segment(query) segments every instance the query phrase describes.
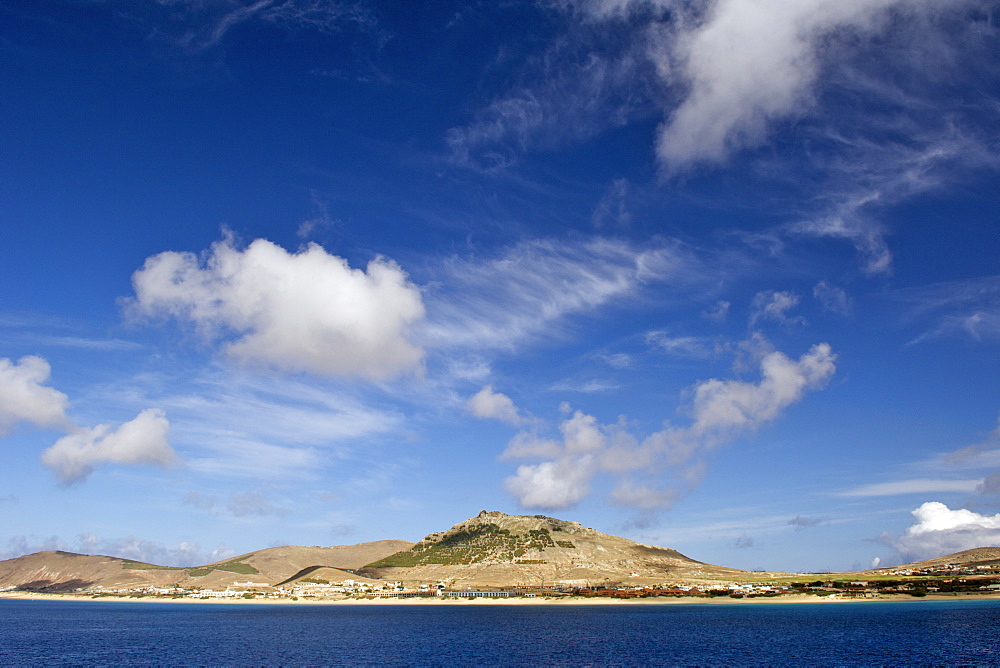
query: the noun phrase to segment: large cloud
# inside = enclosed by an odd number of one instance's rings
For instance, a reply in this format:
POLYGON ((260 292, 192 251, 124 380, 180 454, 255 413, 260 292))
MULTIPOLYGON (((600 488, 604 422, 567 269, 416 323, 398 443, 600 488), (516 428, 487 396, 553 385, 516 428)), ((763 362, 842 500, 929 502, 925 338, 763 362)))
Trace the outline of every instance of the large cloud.
POLYGON ((131 421, 124 423, 114 430, 108 425, 102 425, 92 428, 82 428, 60 439, 42 454, 42 462, 56 473, 61 480, 68 483, 77 482, 90 474, 96 463, 138 464, 154 464, 166 467, 174 461, 176 455, 167 440, 169 424, 163 411, 158 409, 146 409, 131 421))
POLYGON ((1000 546, 1000 515, 982 515, 966 509, 949 509, 945 504, 938 502, 927 502, 911 512, 917 521, 907 529, 902 536, 897 537, 887 533, 881 536, 880 540, 891 547, 900 560, 906 562, 932 558, 977 547, 990 546, 1000 546))
POLYGON ((68 399, 66 395, 44 384, 50 377, 50 366, 45 359, 35 356, 26 356, 13 364, 9 358, 0 358, 0 437, 6 435, 20 422, 28 422, 40 427, 67 428, 70 424, 65 412, 68 406, 68 399))
POLYGON ((264 239, 255 240, 244 251, 235 247, 231 237, 213 244, 203 263, 192 253, 164 252, 147 259, 143 267, 132 276, 136 296, 128 305, 130 313, 142 316, 166 316, 193 323, 209 338, 227 338, 222 347, 229 356, 244 363, 263 364, 288 371, 381 380, 420 368, 423 352, 408 339, 409 329, 425 315, 421 295, 397 264, 379 257, 369 263, 366 271, 351 268, 345 259, 330 255, 313 243, 294 255, 264 239))
POLYGON ((695 385, 690 407, 691 423, 684 427, 667 426, 640 441, 630 434, 624 421, 611 425, 602 425, 592 416, 577 412, 560 424, 561 440, 546 439, 531 432, 522 432, 512 439, 505 454, 507 458, 545 458, 549 461, 518 467, 516 473, 506 481, 506 487, 523 506, 550 509, 562 509, 574 505, 589 492, 592 480, 600 473, 609 473, 617 479, 618 485, 611 497, 619 503, 645 509, 667 506, 698 481, 704 469, 703 454, 777 418, 785 408, 801 399, 807 390, 820 389, 835 372, 835 356, 827 343, 820 343, 795 361, 776 350, 765 354, 760 361, 761 379, 757 382, 711 379, 695 385))
POLYGON ((581 241, 532 240, 519 243, 493 258, 455 258, 445 264, 434 291, 428 290, 429 322, 426 331, 430 340, 440 346, 510 349, 527 340, 549 340, 558 334, 566 316, 592 311, 636 295, 645 285, 669 280, 678 291, 700 285, 708 280, 708 272, 691 250, 678 243, 664 241, 643 248, 621 240, 597 237, 581 241))

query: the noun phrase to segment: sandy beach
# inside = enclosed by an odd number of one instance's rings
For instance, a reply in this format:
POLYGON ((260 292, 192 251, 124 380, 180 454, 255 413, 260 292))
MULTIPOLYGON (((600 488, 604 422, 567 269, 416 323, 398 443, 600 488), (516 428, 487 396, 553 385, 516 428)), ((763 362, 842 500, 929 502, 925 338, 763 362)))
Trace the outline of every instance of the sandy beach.
POLYGON ((772 597, 741 598, 719 597, 658 597, 623 599, 595 597, 484 598, 441 598, 433 597, 411 598, 363 598, 359 597, 279 599, 210 598, 209 599, 158 597, 100 596, 96 597, 85 594, 54 594, 19 592, 0 592, 0 600, 52 601, 92 601, 154 603, 191 603, 213 605, 224 604, 247 605, 402 605, 407 606, 446 605, 710 605, 763 605, 813 603, 836 604, 857 604, 908 601, 935 601, 1000 600, 1000 594, 990 593, 956 594, 931 594, 924 597, 914 597, 907 595, 893 595, 874 598, 847 598, 798 594, 790 594, 772 597))

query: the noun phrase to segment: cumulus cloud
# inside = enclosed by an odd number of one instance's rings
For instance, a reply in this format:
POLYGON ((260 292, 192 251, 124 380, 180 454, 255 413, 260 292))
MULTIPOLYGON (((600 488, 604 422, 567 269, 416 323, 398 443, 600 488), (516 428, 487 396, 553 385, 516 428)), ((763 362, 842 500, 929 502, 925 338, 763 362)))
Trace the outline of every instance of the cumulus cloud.
POLYGON ((167 439, 169 424, 164 412, 159 409, 145 409, 137 417, 113 430, 110 425, 102 425, 92 428, 81 428, 57 441, 54 445, 44 451, 41 458, 44 465, 50 468, 63 482, 72 483, 86 478, 93 470, 94 465, 99 463, 171 465, 176 456, 167 439))
POLYGON ((549 461, 519 466, 514 476, 507 479, 506 488, 523 506, 550 509, 563 509, 575 504, 589 493, 592 481, 600 474, 608 474, 618 482, 611 498, 617 502, 645 510, 668 506, 699 481, 705 470, 704 456, 712 450, 777 418, 785 408, 800 400, 806 391, 822 388, 835 371, 835 356, 827 343, 814 346, 796 361, 775 350, 764 355, 760 362, 760 378, 757 382, 711 379, 696 384, 691 391, 690 424, 679 428, 669 424, 641 440, 630 433, 624 418, 611 425, 600 424, 595 417, 576 411, 560 424, 561 439, 555 440, 530 432, 521 432, 508 445, 504 458, 543 458, 549 461))
POLYGON ((889 546, 900 560, 907 562, 933 558, 977 547, 990 546, 1000 546, 1000 515, 982 515, 966 509, 953 510, 939 502, 926 502, 911 512, 917 521, 906 529, 902 536, 897 536, 887 533, 880 536, 880 541, 889 546))
POLYGON ((68 405, 68 396, 46 385, 50 375, 50 366, 45 359, 35 356, 27 356, 14 363, 9 358, 0 358, 0 437, 5 436, 20 422, 27 422, 39 427, 52 427, 64 429, 69 428, 70 422, 66 416, 68 405))
POLYGON ((213 245, 202 261, 194 254, 169 251, 150 257, 133 276, 135 297, 127 303, 127 312, 138 317, 171 317, 195 325, 208 339, 223 339, 222 348, 227 356, 245 364, 261 364, 287 371, 382 380, 420 368, 424 352, 408 339, 413 326, 425 316, 421 293, 396 263, 382 258, 373 259, 364 270, 350 268, 346 260, 326 253, 319 245, 311 244, 292 254, 264 239, 255 240, 245 249, 238 249, 230 236, 213 245))
POLYGON ((588 456, 551 461, 530 465, 522 465, 517 468, 516 474, 505 481, 505 488, 511 494, 525 507, 548 509, 562 509, 572 507, 589 493, 590 481, 595 471, 593 458, 588 456))
POLYGON ((522 418, 512 400, 507 395, 494 392, 492 385, 486 385, 467 401, 467 409, 476 417, 487 419, 496 419, 516 426, 522 422, 522 418))

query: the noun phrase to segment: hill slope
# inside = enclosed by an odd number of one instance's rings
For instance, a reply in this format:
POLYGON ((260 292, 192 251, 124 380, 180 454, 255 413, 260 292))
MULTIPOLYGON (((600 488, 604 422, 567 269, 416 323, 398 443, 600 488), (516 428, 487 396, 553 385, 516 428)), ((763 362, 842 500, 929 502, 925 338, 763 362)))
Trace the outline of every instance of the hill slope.
POLYGON ((641 544, 627 539, 602 533, 576 523, 543 516, 514 516, 496 511, 482 511, 478 516, 455 525, 449 531, 433 533, 408 549, 367 565, 360 573, 375 577, 412 582, 444 582, 458 587, 512 585, 537 586, 541 584, 594 585, 611 582, 656 583, 671 581, 691 581, 746 575, 744 571, 708 565, 689 558, 674 550, 641 544))
POLYGON ((72 591, 78 589, 110 589, 152 586, 176 586, 212 589, 248 581, 270 585, 289 580, 299 573, 313 567, 353 570, 374 559, 378 559, 409 547, 412 543, 400 540, 384 540, 345 546, 323 547, 288 546, 265 549, 203 566, 187 568, 166 567, 113 557, 81 555, 65 552, 40 552, 0 562, 0 589, 13 588, 37 591, 72 591))

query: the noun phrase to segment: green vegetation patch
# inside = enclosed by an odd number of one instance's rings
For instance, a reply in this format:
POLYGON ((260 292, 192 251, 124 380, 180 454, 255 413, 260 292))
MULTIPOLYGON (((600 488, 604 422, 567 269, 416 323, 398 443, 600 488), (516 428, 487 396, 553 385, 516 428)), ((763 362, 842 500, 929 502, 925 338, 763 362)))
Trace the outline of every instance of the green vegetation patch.
POLYGON ((558 547, 575 549, 575 545, 570 541, 554 541, 558 547))
POLYGON ((209 574, 213 570, 209 568, 198 568, 196 569, 191 569, 187 571, 187 575, 191 577, 201 577, 209 574))
MULTIPOLYGON (((510 562, 532 550, 543 550, 556 545, 547 529, 536 529, 523 533, 512 533, 496 524, 484 523, 445 535, 439 538, 433 534, 408 550, 399 552, 368 565, 364 568, 410 567, 429 564, 456 565, 480 563, 486 561, 510 562)), ((532 563, 523 560, 518 563, 532 563)))
POLYGON ((233 561, 211 566, 210 568, 216 570, 230 572, 247 575, 254 574, 258 574, 259 572, 256 568, 250 565, 236 561, 233 561))
POLYGON ((152 564, 130 560, 122 560, 122 568, 128 570, 183 570, 182 568, 176 567, 160 566, 152 564))

